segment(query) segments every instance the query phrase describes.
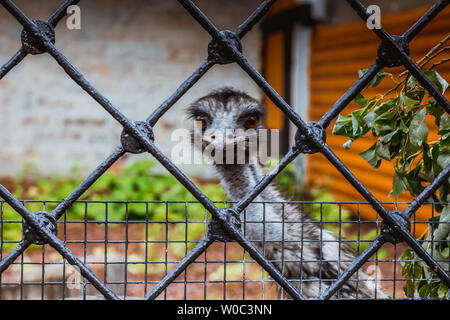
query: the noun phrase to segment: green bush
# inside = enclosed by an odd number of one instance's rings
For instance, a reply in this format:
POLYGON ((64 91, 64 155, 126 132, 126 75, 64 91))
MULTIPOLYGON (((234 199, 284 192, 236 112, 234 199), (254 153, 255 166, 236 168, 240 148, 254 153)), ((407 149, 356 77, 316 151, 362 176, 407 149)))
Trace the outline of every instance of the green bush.
MULTIPOLYGON (((391 162, 395 171, 393 180, 391 193, 397 198, 401 192, 408 192, 413 196, 418 196, 450 163, 450 119, 442 106, 423 88, 419 82, 406 71, 398 76, 403 80, 396 80, 392 74, 380 71, 368 85, 374 88, 387 78, 393 82, 393 87, 383 94, 372 97, 365 97, 360 93, 353 101, 361 107, 345 117, 340 115, 335 124, 332 134, 345 136, 351 139, 344 144, 344 148, 350 148, 353 142, 371 133, 375 140, 374 144, 367 150, 359 154, 376 170, 383 160, 391 162), (432 142, 428 135, 429 129, 426 122, 426 116, 432 117, 440 138, 432 142)), ((450 179, 447 179, 430 199, 434 204, 435 209, 443 214, 430 219, 429 236, 439 233, 435 238, 444 241, 431 247, 431 238, 424 241, 427 251, 437 258, 447 257, 450 245, 449 210, 448 204, 449 200, 450 179)), ((431 290, 431 280, 422 280, 423 276, 429 278, 432 273, 426 263, 409 261, 414 256, 411 250, 407 250, 402 256, 403 264, 402 272, 411 279, 404 288, 407 297, 412 297, 417 289, 420 297, 441 297, 448 289, 443 282, 436 280, 431 290)), ((434 68, 450 60, 445 58, 424 69, 425 76, 444 94, 449 85, 434 68)), ((421 59, 417 63, 422 69, 435 58, 445 51, 445 44, 450 38, 450 34, 421 59)), ((359 71, 360 78, 366 71, 359 71)), ((449 267, 447 263, 444 267, 449 271, 449 267)))
MULTIPOLYGON (((81 196, 80 200, 93 201, 88 203, 77 202, 66 211, 66 220, 82 220, 87 219, 99 221, 109 220, 111 227, 114 221, 121 221, 127 218, 131 220, 143 220, 147 219, 161 221, 185 220, 187 211, 189 220, 203 221, 205 217, 205 209, 172 175, 155 172, 155 162, 148 160, 135 162, 123 168, 120 173, 106 172, 81 196), (119 201, 137 201, 124 203, 119 201), (102 201, 113 201, 106 204, 102 201), (170 201, 167 205, 164 201, 170 201)), ((27 208, 32 212, 44 210, 41 199, 52 200, 65 199, 82 181, 82 176, 76 166, 67 177, 55 174, 50 177, 41 175, 29 166, 16 175, 14 193, 17 198, 38 201, 26 203, 27 208), (31 176, 35 182, 30 185, 28 181, 31 176)), ((352 219, 349 211, 339 207, 332 196, 324 189, 314 189, 307 193, 298 190, 294 174, 294 167, 290 163, 275 179, 275 183, 288 199, 300 201, 305 200, 324 203, 304 203, 304 208, 312 219, 325 222, 324 227, 338 234, 338 224, 328 222, 335 221, 340 221, 344 223, 352 219)), ((21 241, 21 217, 9 205, 3 204, 3 240, 21 241)), ((220 184, 207 184, 197 183, 199 189, 214 201, 221 202, 228 201, 226 193, 220 184)), ((189 223, 188 240, 197 240, 201 237, 204 227, 197 223, 189 223)), ((185 239, 184 228, 178 228, 173 235, 179 239, 185 239)), ((45 202, 45 211, 51 211, 57 206, 58 202, 45 202)), ((359 248, 361 252, 369 245, 365 242, 361 242, 359 248)), ((363 240, 372 240, 375 235, 364 236, 363 240)), ((3 248, 7 249, 15 245, 6 243, 3 248)), ((343 230, 341 236, 352 238, 343 230)), ((355 240, 354 249, 358 249, 355 240)))

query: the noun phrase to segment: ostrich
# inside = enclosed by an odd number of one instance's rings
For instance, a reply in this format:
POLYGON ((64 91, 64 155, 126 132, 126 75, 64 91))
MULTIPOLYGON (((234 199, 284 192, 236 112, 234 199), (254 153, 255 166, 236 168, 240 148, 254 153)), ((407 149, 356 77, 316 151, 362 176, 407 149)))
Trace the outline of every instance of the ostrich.
MULTIPOLYGON (((345 243, 341 243, 330 231, 321 229, 314 221, 309 220, 300 209, 287 202, 275 185, 269 184, 240 215, 243 233, 280 271, 306 298, 317 298, 350 264, 355 258, 351 250, 345 243)), ((191 133, 191 141, 204 151, 213 146, 211 157, 222 184, 231 200, 236 202, 243 198, 264 176, 257 152, 251 152, 249 144, 251 133, 263 128, 262 121, 265 115, 265 109, 263 105, 245 93, 227 87, 213 91, 191 104, 187 110, 188 118, 195 120, 191 133), (244 163, 235 161, 237 153, 233 151, 234 161, 226 161, 226 151, 230 148, 239 149, 239 144, 246 154, 244 163)), ((389 298, 386 294, 371 281, 357 281, 354 274, 338 291, 338 298, 389 298)), ((364 272, 358 271, 358 279, 370 279, 364 272)))

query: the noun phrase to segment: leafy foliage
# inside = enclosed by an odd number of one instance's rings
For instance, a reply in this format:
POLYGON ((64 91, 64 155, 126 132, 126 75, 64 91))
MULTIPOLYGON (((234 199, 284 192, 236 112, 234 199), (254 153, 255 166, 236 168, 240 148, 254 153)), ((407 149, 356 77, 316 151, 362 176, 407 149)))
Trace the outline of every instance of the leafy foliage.
MULTIPOLYGON (((193 197, 173 176, 157 172, 153 161, 144 160, 135 162, 124 168, 119 173, 107 172, 89 188, 80 200, 94 201, 87 203, 75 203, 66 213, 67 220, 80 220, 89 219, 99 221, 109 220, 109 226, 114 226, 114 222, 127 219, 143 220, 147 218, 153 220, 164 221, 167 215, 168 221, 186 220, 186 201, 194 201, 194 203, 189 203, 189 220, 203 220, 205 216, 205 210, 203 206, 195 201, 193 197), (143 200, 153 201, 149 204, 138 202, 143 200), (119 201, 137 201, 129 203, 123 203, 119 201), (106 206, 102 201, 110 201, 106 206), (162 201, 171 201, 168 205, 162 201)), ((324 189, 312 189, 308 195, 298 190, 294 174, 294 167, 290 163, 275 179, 275 183, 289 199, 298 200, 307 200, 312 202, 304 205, 304 209, 308 212, 312 219, 324 222, 324 227, 338 234, 339 225, 331 222, 339 221, 343 223, 351 221, 351 215, 349 211, 335 204, 335 199, 324 189)), ((41 175, 29 166, 16 175, 14 195, 20 199, 34 200, 49 199, 63 199, 81 183, 82 179, 79 169, 75 166, 69 176, 54 175, 50 177, 41 175), (30 185, 26 180, 33 176, 36 182, 30 185)), ((5 203, 2 208, 3 222, 3 240, 16 241, 21 240, 21 217, 5 203)), ((214 201, 223 202, 228 200, 225 192, 219 184, 212 183, 208 184, 198 183, 198 187, 209 197, 214 201)), ((189 227, 188 239, 196 240, 201 237, 203 225, 193 222, 189 227)), ((33 212, 43 210, 42 201, 25 203, 29 210, 33 212)), ((176 237, 183 239, 185 230, 183 224, 177 224, 182 227, 170 233, 176 237)), ((376 229, 362 237, 361 240, 374 240, 376 229)), ((56 207, 57 203, 45 202, 45 210, 50 211, 56 207)), ((368 246, 368 242, 361 242, 359 247, 360 253, 368 246)), ((342 237, 356 239, 343 230, 342 237)), ((16 245, 5 242, 3 247, 7 249, 16 245)), ((354 241, 354 250, 359 249, 354 241)))
MULTIPOLYGON (((345 136, 351 139, 343 146, 348 149, 354 141, 365 136, 370 132, 375 139, 373 145, 368 149, 360 154, 374 169, 378 168, 383 160, 393 161, 395 172, 393 179, 392 193, 396 199, 401 192, 408 191, 411 195, 416 196, 422 192, 428 183, 432 182, 436 177, 450 162, 450 123, 449 118, 442 107, 431 97, 427 96, 426 92, 414 78, 410 78, 401 82, 396 83, 396 88, 405 83, 395 97, 385 98, 392 90, 380 96, 367 98, 360 94, 353 101, 362 107, 345 116, 339 115, 332 134, 345 136), (437 141, 429 141, 428 136, 429 131, 425 120, 428 115, 434 118, 440 136, 437 141)), ((444 92, 448 87, 448 83, 434 70, 428 70, 425 75, 444 92)), ((443 203, 447 202, 449 187, 448 180, 439 190, 439 194, 433 195, 433 201, 443 203)), ((394 79, 392 75, 382 71, 372 81, 371 87, 377 86, 383 78, 388 77, 394 79)), ((442 211, 442 203, 438 210, 442 211)))
MULTIPOLYGON (((160 219, 165 220, 165 206, 151 206, 147 209, 145 205, 129 204, 127 210, 124 210, 125 206, 119 201, 135 201, 150 200, 155 202, 172 200, 183 201, 195 201, 195 199, 186 188, 179 183, 173 176, 155 171, 155 162, 148 160, 134 162, 124 168, 119 173, 111 172, 105 172, 78 200, 104 201, 111 200, 118 202, 109 204, 107 219, 112 221, 124 220, 126 215, 131 219, 160 219)), ((34 173, 37 184, 26 189, 26 183, 22 177, 30 177, 30 174, 18 176, 15 182, 15 194, 18 198, 34 200, 45 199, 63 199, 81 183, 82 179, 77 169, 73 169, 71 176, 54 175, 50 177, 44 176, 34 173)), ((225 191, 219 186, 215 184, 201 184, 200 187, 205 194, 215 201, 223 201, 227 199, 225 191)), ((84 206, 74 206, 68 210, 67 217, 73 219, 84 219, 86 214, 84 206)), ((184 202, 179 206, 173 206, 169 213, 169 220, 185 218, 184 202)), ((87 219, 100 220, 106 220, 104 207, 100 210, 88 210, 87 219)), ((46 209, 47 211, 55 209, 56 204, 48 203, 46 209)))
MULTIPOLYGON (((419 257, 414 253, 412 249, 408 249, 402 256, 402 275, 409 279, 403 289, 407 297, 413 297, 417 293, 420 298, 450 298, 450 292, 448 287, 440 280, 436 276, 424 262, 419 260, 419 257)), ((443 211, 440 216, 433 217, 429 222, 429 233, 425 240, 421 239, 421 244, 426 251, 440 264, 443 269, 449 272, 449 253, 450 233, 450 210, 447 206, 443 211)))
MULTIPOLYGON (((109 226, 114 226, 114 222, 122 221, 127 218, 131 220, 142 220, 146 219, 163 221, 188 220, 195 220, 200 221, 205 219, 205 209, 175 178, 170 175, 156 172, 154 162, 145 160, 135 162, 124 168, 120 173, 106 172, 83 194, 80 200, 93 201, 88 203, 79 202, 75 203, 66 211, 66 220, 82 220, 87 219, 99 221, 110 221, 109 226), (163 201, 180 201, 179 203, 171 202, 167 204, 163 201), (195 201, 188 204, 188 211, 186 206, 188 201, 195 201), (148 204, 142 201, 146 200, 152 201, 148 204), (108 200, 107 205, 103 202, 108 200)), ((16 197, 20 199, 32 200, 53 199, 65 199, 82 181, 82 176, 75 166, 70 176, 63 176, 56 174, 50 177, 41 175, 29 167, 16 176, 14 191, 16 197), (36 182, 31 184, 27 182, 32 176, 36 182)), ((16 245, 7 241, 21 241, 22 233, 21 216, 5 203, 1 206, 3 241, 3 248, 7 249, 16 245)), ((226 193, 220 185, 214 184, 199 184, 199 188, 212 200, 221 202, 227 200, 226 193)), ((199 239, 204 228, 198 223, 190 223, 189 227, 188 240, 199 239)), ((41 201, 36 202, 27 202, 26 207, 33 213, 44 209, 41 201)), ((185 227, 178 223, 173 232, 174 236, 181 233, 185 232, 185 227)), ((50 211, 57 207, 57 203, 49 201, 45 203, 45 210, 50 211)), ((177 237, 183 239, 184 235, 177 237)))
MULTIPOLYGON (((405 79, 397 81, 391 73, 380 71, 366 87, 377 87, 384 79, 389 79, 394 83, 394 87, 383 94, 368 98, 360 94, 353 100, 360 107, 347 116, 339 115, 332 134, 345 136, 350 139, 343 147, 349 149, 354 141, 371 133, 375 141, 370 148, 359 154, 376 170, 384 160, 393 163, 394 173, 391 193, 397 198, 400 193, 408 191, 412 196, 418 196, 450 163, 450 120, 443 107, 422 87, 420 83, 406 71, 399 75, 405 79), (438 139, 431 142, 427 120, 437 126, 438 139)), ((448 259, 450 239, 449 178, 432 197, 436 211, 443 213, 430 219, 428 237, 422 242, 425 249, 436 259, 448 259)), ((417 257, 411 250, 406 250, 402 257, 402 274, 412 279, 404 286, 406 297, 412 297, 417 290, 420 297, 448 297, 448 288, 439 280, 430 280, 432 272, 426 264, 420 261, 415 261, 417 257)), ((444 94, 450 85, 434 68, 450 60, 447 57, 434 64, 424 72, 428 79, 444 94)), ((447 49, 442 47, 450 38, 450 34, 422 58, 418 62, 419 67, 423 67, 447 49)), ((441 264, 445 269, 449 270, 448 263, 441 264)), ((359 77, 363 75, 365 71, 359 71, 359 77)))

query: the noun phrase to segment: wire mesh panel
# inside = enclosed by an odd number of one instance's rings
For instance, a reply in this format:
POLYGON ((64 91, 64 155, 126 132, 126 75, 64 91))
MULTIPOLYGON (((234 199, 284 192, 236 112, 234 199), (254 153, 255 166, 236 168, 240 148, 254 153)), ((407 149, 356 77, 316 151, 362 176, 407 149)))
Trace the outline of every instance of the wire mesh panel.
MULTIPOLYGON (((209 231, 208 224, 211 217, 198 202, 118 201, 79 201, 58 220, 58 238, 62 239, 65 246, 98 276, 117 296, 128 299, 138 299, 155 289, 163 278, 168 276, 191 250, 200 244, 209 231), (125 220, 115 220, 110 217, 118 212, 131 213, 135 210, 146 210, 145 219, 135 220, 127 215, 125 220), (74 218, 74 211, 82 212, 85 218, 74 218), (104 216, 96 220, 89 218, 93 213, 104 216)), ((180 299, 202 300, 221 299, 237 300, 242 299, 263 299, 267 300, 289 298, 287 294, 249 254, 235 241, 216 241, 190 263, 157 298, 165 300, 180 299)), ((80 276, 79 271, 49 245, 37 246, 33 249, 22 253, 1 276, 0 298, 4 300, 17 299, 23 300, 36 299, 105 299, 90 283, 80 276)), ((318 215, 317 221, 283 221, 274 223, 319 224, 323 230, 329 230, 335 234, 339 245, 351 247, 355 252, 362 252, 374 242, 374 237, 381 232, 381 219, 366 221, 360 219, 360 211, 371 205, 361 202, 323 202, 297 201, 292 203, 307 212, 314 208, 318 215), (330 210, 334 210, 338 215, 329 217, 330 210), (351 210, 357 214, 353 217, 347 215, 351 210)), ((363 274, 349 281, 373 283, 376 289, 387 293, 394 299, 406 299, 404 288, 409 281, 440 280, 435 275, 426 279, 406 277, 402 275, 403 263, 423 263, 423 260, 403 255, 407 246, 403 244, 386 244, 380 251, 373 254, 361 267, 363 274)), ((23 221, 6 203, 2 201, 2 252, 10 252, 22 239, 11 237, 7 232, 16 226, 20 227, 23 221)), ((294 284, 298 283, 301 291, 303 284, 314 282, 326 288, 326 284, 338 280, 331 278, 304 277, 288 280, 294 284)), ((56 207, 60 202, 50 201, 28 201, 23 204, 30 209, 47 209, 56 207)), ((283 265, 296 262, 283 257, 279 260, 269 260, 283 272, 283 265)), ((388 207, 405 206, 410 204, 384 203, 388 207)), ((232 203, 215 203, 218 207, 227 208, 232 203)), ((303 259, 302 264, 315 263, 319 261, 303 259)), ((416 224, 425 223, 413 219, 413 231, 416 224)), ((257 222, 244 219, 244 225, 257 222)), ((320 263, 325 267, 329 260, 323 259, 320 263)), ((270 244, 270 240, 264 240, 263 244, 270 244)), ((266 203, 256 203, 262 206, 266 203)))
MULTIPOLYGON (((354 282, 356 286, 369 281, 376 289, 390 284, 394 297, 399 297, 398 285, 405 280, 397 276, 399 257, 397 248, 402 241, 413 250, 409 260, 417 264, 421 261, 431 269, 429 291, 433 279, 440 279, 446 286, 450 287, 450 276, 444 265, 435 259, 411 233, 411 218, 437 189, 446 182, 450 175, 450 166, 446 167, 413 202, 401 208, 381 203, 342 162, 326 144, 325 128, 371 80, 382 68, 404 65, 409 72, 448 113, 450 104, 411 59, 408 54, 408 44, 450 1, 438 0, 424 16, 401 36, 391 36, 382 28, 372 30, 381 40, 377 60, 366 72, 329 110, 318 123, 307 123, 273 89, 243 55, 240 41, 263 16, 275 1, 265 0, 235 31, 219 30, 191 0, 178 1, 212 37, 208 49, 208 58, 176 91, 145 120, 132 122, 88 81, 55 46, 54 28, 64 16, 67 8, 80 1, 68 0, 47 20, 30 20, 11 0, 0 0, 0 4, 15 17, 24 28, 21 39, 22 46, 13 57, 0 68, 0 80, 28 55, 48 53, 79 86, 105 109, 123 128, 119 147, 63 200, 52 206, 43 201, 41 208, 32 207, 14 197, 8 189, 0 185, 0 195, 3 199, 2 214, 12 209, 24 219, 2 219, 2 233, 6 225, 20 224, 23 231, 23 238, 1 242, 9 248, 0 263, 2 296, 26 298, 30 291, 40 292, 40 298, 46 299, 46 287, 55 286, 54 298, 100 295, 107 299, 117 299, 135 295, 151 299, 170 298, 173 290, 183 297, 189 297, 192 290, 201 292, 198 298, 229 298, 235 294, 243 298, 252 297, 253 288, 265 298, 272 297, 270 288, 281 288, 280 296, 304 300, 307 282, 314 282, 318 299, 338 298, 345 283, 354 282), (153 128, 158 121, 214 64, 237 63, 284 113, 298 130, 293 147, 270 172, 259 181, 254 189, 230 208, 214 203, 155 146, 153 128), (245 210, 251 206, 261 205, 263 209, 271 204, 252 202, 281 171, 300 154, 321 152, 367 201, 379 217, 378 232, 372 241, 360 239, 363 222, 358 219, 352 223, 357 235, 356 240, 327 240, 327 227, 337 223, 337 235, 344 233, 343 221, 324 221, 322 215, 315 221, 273 221, 267 220, 249 221, 245 219, 245 210), (166 168, 198 201, 202 208, 193 211, 202 213, 198 221, 188 220, 189 203, 177 203, 185 207, 185 219, 180 221, 154 220, 149 217, 144 223, 128 219, 131 207, 139 205, 149 209, 157 204, 149 202, 96 203, 76 202, 85 191, 109 168, 126 153, 139 153, 148 152, 166 168), (309 223, 318 224, 321 230, 319 248, 327 241, 336 241, 335 246, 356 245, 357 258, 338 263, 346 266, 336 276, 327 275, 321 267, 330 262, 322 258, 317 261, 298 260, 286 262, 283 252, 287 239, 256 239, 246 232, 246 227, 253 223, 263 229, 277 223, 283 227, 299 223, 306 228, 309 223), (313 278, 287 279, 284 272, 288 267, 311 263, 319 266, 321 277, 313 278), (70 221, 66 215, 67 210, 82 205, 86 213, 84 221, 70 221), (266 259, 265 251, 272 240, 280 244, 282 249, 277 260, 266 259), (126 221, 110 221, 107 217, 113 204, 125 211, 126 221), (95 205, 104 212, 105 220, 92 221, 87 219, 90 208, 95 205), (40 257, 27 260, 23 252, 32 245, 42 246, 40 257), (375 264, 375 277, 360 279, 360 271, 368 264, 375 264), (377 267, 385 262, 393 264, 393 270, 387 272, 386 277, 379 278, 377 267), (66 291, 66 272, 72 276, 70 282, 81 291, 76 295, 66 291), (387 259, 379 259, 381 247, 393 249, 393 256, 387 259), (95 224, 104 229, 103 235, 91 235, 89 228, 95 224), (27 278, 32 266, 37 266, 41 279, 27 278), (145 236, 137 239, 130 228, 143 228, 145 236), (123 232, 118 239, 111 237, 113 225, 123 232), (163 258, 154 254, 155 247, 166 253, 163 258), (62 272, 63 276, 52 279, 45 277, 62 272), (192 230, 197 230, 199 237, 191 240, 192 230), (62 268, 61 272, 47 271, 49 267, 62 268), (7 279, 8 271, 15 269, 14 277, 7 279), (6 288, 15 286, 16 293, 7 292, 6 288), (220 255, 211 252, 219 246, 220 255), (76 269, 74 274, 65 266, 76 269), (242 222, 238 217, 244 212, 242 222), (136 276, 140 271, 144 278, 136 276)), ((369 17, 366 8, 357 0, 346 1, 365 22, 369 17)), ((160 203, 168 214, 175 203, 160 203)), ((284 211, 288 203, 277 203, 277 208, 284 211)))

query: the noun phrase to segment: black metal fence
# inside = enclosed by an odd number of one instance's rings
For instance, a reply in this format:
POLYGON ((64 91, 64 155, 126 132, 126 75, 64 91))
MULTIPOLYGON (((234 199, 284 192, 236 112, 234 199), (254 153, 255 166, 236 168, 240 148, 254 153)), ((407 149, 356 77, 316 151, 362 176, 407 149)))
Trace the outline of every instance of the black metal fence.
MULTIPOLYGON (((377 213, 383 226, 376 238, 327 289, 321 293, 319 299, 329 299, 386 243, 406 242, 446 285, 450 287, 450 276, 438 262, 432 258, 411 234, 411 218, 425 202, 450 176, 450 167, 445 168, 431 184, 406 208, 389 210, 362 184, 325 143, 326 138, 325 131, 329 124, 382 68, 404 65, 407 69, 446 111, 450 112, 450 105, 447 100, 409 57, 408 43, 448 4, 450 0, 438 0, 427 13, 401 36, 392 36, 383 29, 372 29, 381 40, 376 61, 367 71, 331 108, 318 123, 307 123, 290 107, 249 63, 241 51, 240 39, 261 19, 275 1, 265 0, 234 32, 218 30, 210 20, 189 0, 178 0, 186 9, 212 37, 208 50, 208 58, 177 90, 144 121, 131 122, 99 92, 82 75, 54 45, 54 28, 64 16, 68 7, 80 1, 68 0, 46 21, 30 20, 11 0, 0 0, 1 4, 23 25, 22 46, 17 52, 0 70, 0 79, 29 54, 49 53, 73 80, 91 96, 113 117, 123 126, 120 146, 102 163, 70 194, 48 213, 43 206, 41 211, 30 211, 23 202, 15 198, 5 187, 0 185, 0 196, 4 199, 1 210, 6 203, 23 217, 23 239, 0 262, 0 274, 11 265, 22 264, 22 278, 16 282, 23 285, 23 253, 31 244, 48 245, 64 258, 64 262, 76 267, 85 279, 82 283, 95 287, 106 299, 119 299, 118 295, 104 283, 125 286, 123 297, 128 295, 126 287, 133 284, 127 277, 118 283, 110 282, 105 272, 103 282, 92 269, 93 263, 86 260, 86 249, 82 260, 70 250, 68 241, 65 237, 66 224, 65 213, 72 206, 79 204, 78 199, 94 182, 124 154, 148 152, 156 159, 182 184, 186 187, 211 216, 209 223, 205 214, 204 222, 204 237, 188 250, 188 238, 180 240, 185 246, 185 257, 179 261, 170 261, 177 265, 168 271, 168 256, 164 261, 167 273, 145 295, 145 299, 156 299, 162 292, 167 292, 169 284, 178 282, 177 278, 200 256, 206 256, 207 248, 225 240, 231 240, 249 254, 253 260, 267 272, 273 280, 262 279, 262 285, 267 281, 275 281, 290 298, 305 299, 289 280, 243 234, 238 223, 227 218, 242 212, 274 178, 282 170, 301 153, 321 153, 329 160, 366 200, 377 213), (152 129, 156 123, 175 102, 214 65, 237 63, 257 84, 298 129, 294 146, 270 172, 242 199, 231 208, 219 206, 207 197, 155 146, 152 129), (57 229, 64 225, 64 239, 57 238, 57 229), (15 261, 22 255, 22 261, 15 261)), ((365 7, 357 0, 346 1, 364 21, 369 18, 365 7)), ((167 238, 160 240, 167 245, 171 244, 167 238)), ((145 278, 142 282, 146 287, 150 282, 145 278)), ((184 286, 186 296, 186 285, 189 281, 185 277, 184 286)), ((87 234, 81 241, 87 244, 87 234)), ((183 224, 188 225, 187 215, 183 224)), ((218 261, 225 264, 226 258, 218 261)), ((107 258, 107 251, 105 247, 105 262, 107 258)), ((54 284, 65 284, 63 280, 54 284)), ((148 259, 140 264, 147 265, 148 259)), ((169 221, 159 221, 166 225, 169 221)), ((91 223, 85 220, 84 225, 91 223)))

